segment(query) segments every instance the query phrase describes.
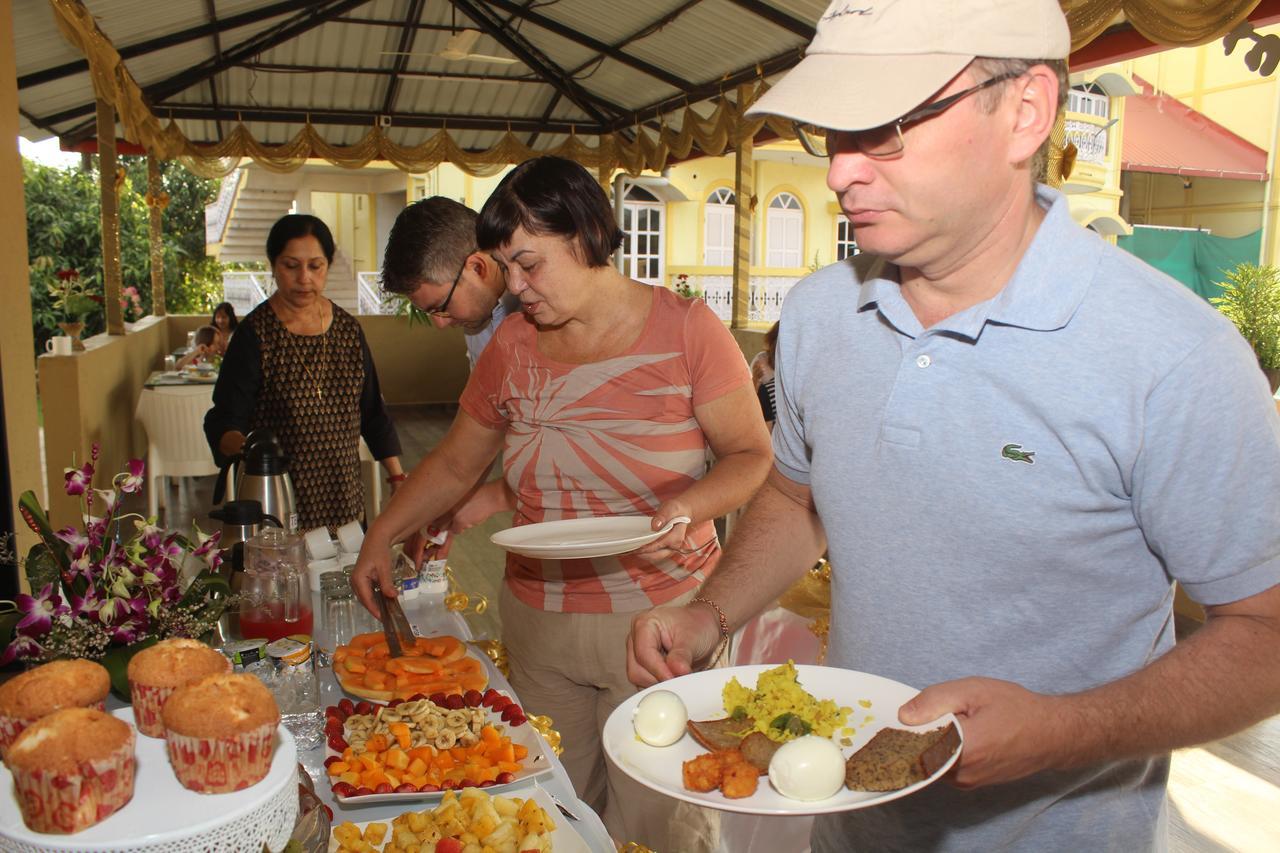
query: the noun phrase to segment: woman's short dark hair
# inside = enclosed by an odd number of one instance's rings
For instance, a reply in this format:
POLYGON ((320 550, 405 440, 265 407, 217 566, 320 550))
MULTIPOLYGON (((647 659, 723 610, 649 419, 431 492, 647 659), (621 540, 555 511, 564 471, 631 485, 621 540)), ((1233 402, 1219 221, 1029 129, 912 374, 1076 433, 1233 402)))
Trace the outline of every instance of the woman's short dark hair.
POLYGON ((308 214, 288 214, 276 221, 269 233, 266 245, 266 251, 269 262, 273 266, 287 244, 292 240, 308 236, 314 236, 320 244, 328 263, 332 263, 335 251, 335 243, 331 232, 327 225, 319 218, 308 214))
POLYGON ((216 326, 216 319, 219 312, 225 312, 229 320, 228 330, 233 331, 239 325, 234 307, 230 302, 224 301, 215 306, 211 315, 211 325, 216 326))
POLYGON ((508 242, 518 227, 533 235, 556 235, 577 240, 583 254, 583 260, 590 268, 607 266, 623 238, 607 196, 600 185, 583 166, 560 157, 544 156, 524 162, 506 175, 482 208, 477 225, 478 247, 484 251, 491 251, 508 242))

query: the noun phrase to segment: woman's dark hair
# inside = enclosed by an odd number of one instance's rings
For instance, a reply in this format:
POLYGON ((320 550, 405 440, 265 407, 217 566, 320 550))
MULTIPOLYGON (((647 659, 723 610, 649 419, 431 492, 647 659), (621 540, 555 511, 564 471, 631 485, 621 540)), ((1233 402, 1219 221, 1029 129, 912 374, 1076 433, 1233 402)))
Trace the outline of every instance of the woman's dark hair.
POLYGON ((287 244, 292 240, 308 236, 314 236, 320 244, 328 263, 332 263, 335 251, 335 241, 328 227, 320 218, 307 214, 288 214, 276 221, 269 233, 266 245, 266 251, 269 263, 273 266, 287 244))
POLYGON ((233 305, 229 302, 224 301, 215 306, 211 315, 211 325, 217 326, 216 318, 219 312, 225 312, 229 320, 228 331, 234 331, 238 324, 236 313, 233 305))
POLYGON ((623 237, 614 217, 614 212, 603 189, 585 168, 575 162, 557 157, 545 156, 524 162, 508 173, 483 206, 477 224, 478 247, 484 251, 491 251, 508 242, 518 227, 533 235, 556 235, 576 240, 581 247, 584 262, 590 267, 608 266, 623 237))

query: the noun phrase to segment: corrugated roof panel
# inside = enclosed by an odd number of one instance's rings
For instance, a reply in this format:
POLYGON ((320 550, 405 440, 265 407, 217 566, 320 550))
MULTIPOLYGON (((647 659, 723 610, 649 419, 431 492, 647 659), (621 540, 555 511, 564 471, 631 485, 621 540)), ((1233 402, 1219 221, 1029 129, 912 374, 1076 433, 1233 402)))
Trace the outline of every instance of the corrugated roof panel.
MULTIPOLYGON (((488 6, 562 73, 573 74, 582 90, 624 112, 679 95, 673 83, 609 57, 599 61, 596 49, 581 44, 582 37, 613 46, 641 34, 621 49, 696 86, 801 45, 801 37, 727 0, 701 0, 659 27, 656 23, 686 4, 686 0, 560 0, 528 7, 529 13, 560 23, 572 32, 562 36, 514 13, 488 6)), ((226 69, 215 78, 219 108, 286 108, 316 113, 330 111, 383 112, 389 82, 386 76, 320 71, 316 68, 349 66, 389 70, 401 60, 409 71, 516 77, 535 75, 523 61, 507 64, 440 58, 456 29, 480 26, 445 2, 426 3, 406 61, 388 53, 399 48, 410 0, 372 0, 345 13, 344 20, 328 22, 266 50, 246 63, 260 66, 226 69), (284 73, 272 66, 304 66, 304 72, 284 73), (389 24, 366 25, 353 20, 385 21, 389 24)), ((551 83, 513 84, 432 78, 403 73, 392 109, 393 114, 453 115, 455 138, 468 149, 493 146, 503 131, 466 131, 455 124, 470 116, 535 119, 547 112, 557 121, 582 124, 586 134, 594 121, 568 97, 558 97, 551 83)), ((208 20, 203 0, 89 0, 91 10, 101 13, 105 32, 120 47, 196 26, 208 20)), ((45 4, 34 0, 14 8, 19 37, 19 75, 80 58, 61 37, 45 4)), ((126 61, 132 73, 145 87, 181 74, 213 54, 212 38, 204 36, 181 45, 126 61)), ((89 103, 88 77, 82 74, 22 90, 19 103, 37 118, 89 103)), ((767 0, 770 7, 811 23, 824 9, 826 0, 767 0)), ((253 123, 249 127, 261 140, 278 144, 298 132, 299 122, 253 123)), ((220 35, 224 52, 292 16, 278 17, 220 35)), ((321 134, 335 144, 349 144, 368 130, 368 120, 350 126, 317 124, 321 134)), ((207 82, 201 81, 168 98, 172 104, 212 106, 207 82)), ((266 0, 216 0, 219 19, 261 7, 266 0)), ((476 54, 511 56, 498 40, 485 33, 469 49, 476 54)), ((194 139, 216 139, 217 129, 213 121, 196 119, 182 122, 194 139)), ((429 137, 433 129, 394 127, 393 132, 411 145, 429 137)), ((539 148, 565 139, 560 134, 539 136, 539 148)), ((89 118, 89 113, 59 126, 65 131, 89 118)))
POLYGON ((1149 86, 1145 93, 1126 97, 1122 137, 1122 169, 1134 171, 1254 181, 1267 181, 1267 152, 1174 98, 1168 96, 1150 94, 1149 86))

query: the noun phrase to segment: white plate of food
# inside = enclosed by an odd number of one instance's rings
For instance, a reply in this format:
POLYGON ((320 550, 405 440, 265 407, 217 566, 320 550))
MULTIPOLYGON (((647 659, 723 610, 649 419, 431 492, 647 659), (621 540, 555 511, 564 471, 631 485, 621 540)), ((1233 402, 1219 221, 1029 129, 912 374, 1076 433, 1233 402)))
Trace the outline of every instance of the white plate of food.
MULTIPOLYGON (((369 702, 352 703, 348 699, 326 709, 325 731, 329 741, 326 747, 325 771, 335 798, 341 803, 354 805, 394 802, 410 803, 439 801, 447 788, 480 787, 489 792, 498 793, 552 770, 541 739, 511 696, 495 689, 487 689, 484 694, 475 693, 483 700, 469 705, 459 693, 435 699, 448 702, 445 708, 430 708, 420 700, 400 702, 393 708, 369 702), (499 768, 500 773, 494 779, 478 780, 463 778, 446 781, 429 781, 422 785, 408 784, 402 778, 404 769, 390 768, 397 779, 393 787, 389 780, 381 791, 363 786, 349 777, 343 786, 343 776, 331 772, 331 763, 342 760, 343 751, 336 748, 349 739, 358 752, 365 751, 370 734, 383 734, 389 748, 396 745, 390 731, 390 722, 404 722, 415 740, 420 721, 429 722, 441 729, 450 727, 444 720, 432 722, 431 713, 447 719, 451 711, 469 717, 478 716, 477 725, 466 722, 453 727, 455 731, 470 729, 474 732, 487 725, 498 731, 499 736, 509 739, 515 753, 523 750, 524 754, 514 759, 519 768, 499 768), (344 741, 332 740, 340 724, 344 741), (361 720, 358 734, 353 722, 361 720)), ((428 745, 425 741, 404 752, 412 757, 422 756, 429 766, 431 760, 424 754, 413 751, 428 745)), ((451 747, 461 746, 455 734, 451 747)))
POLYGON ((690 519, 683 517, 674 518, 658 531, 653 530, 651 516, 602 516, 596 517, 556 520, 513 527, 493 534, 490 541, 507 551, 526 556, 545 559, 580 559, 614 555, 633 551, 656 540, 667 533, 676 523, 687 523, 690 519))
MULTIPOLYGON (((802 800, 785 797, 774 788, 768 775, 760 775, 754 793, 740 798, 729 798, 719 789, 705 793, 685 788, 684 764, 711 753, 687 731, 669 746, 657 747, 640 740, 633 720, 637 707, 649 694, 667 690, 683 702, 690 721, 717 721, 731 716, 735 709, 725 707, 724 688, 734 677, 749 693, 755 690, 760 673, 783 668, 766 665, 748 665, 695 673, 657 684, 629 698, 615 709, 604 725, 603 744, 609 760, 638 782, 660 793, 702 806, 735 812, 764 815, 787 815, 833 813, 872 806, 912 794, 943 776, 958 759, 963 742, 957 719, 951 714, 923 726, 909 727, 897 723, 897 710, 920 691, 914 688, 880 676, 843 669, 805 665, 793 667, 800 687, 817 700, 831 700, 836 708, 850 709, 844 722, 835 726, 832 732, 814 731, 835 741, 844 763, 882 729, 891 728, 924 733, 956 726, 948 735, 956 741, 948 758, 927 777, 893 790, 877 792, 852 790, 842 784, 834 795, 820 800, 802 800)), ((759 715, 763 719, 776 712, 763 726, 787 721, 791 710, 780 704, 759 715)), ((750 722, 744 724, 741 733, 751 732, 750 722)))
MULTIPOLYGON (((523 800, 531 799, 539 806, 554 826, 550 833, 540 834, 546 843, 544 847, 538 848, 557 853, 589 853, 590 848, 582 837, 573 827, 573 822, 559 811, 551 795, 539 785, 509 794, 495 794, 510 800, 523 800)), ((381 823, 386 829, 383 842, 372 846, 374 850, 381 851, 393 840, 396 827, 392 819, 380 821, 368 821, 351 824, 363 834, 372 823, 381 823)), ((343 824, 338 822, 332 829, 328 853, 336 853, 343 849, 338 839, 338 830, 343 824)), ((425 806, 425 810, 434 809, 436 804, 425 806)), ((397 819, 407 819, 407 814, 397 819)))

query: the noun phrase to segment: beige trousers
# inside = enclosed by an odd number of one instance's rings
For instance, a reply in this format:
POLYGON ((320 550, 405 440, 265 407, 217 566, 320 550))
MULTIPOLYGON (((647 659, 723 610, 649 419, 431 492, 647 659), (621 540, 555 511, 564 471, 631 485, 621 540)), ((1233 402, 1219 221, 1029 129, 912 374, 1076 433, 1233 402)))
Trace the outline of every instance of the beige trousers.
MULTIPOLYGON (((504 582, 500 596, 502 633, 510 665, 510 681, 527 713, 548 715, 561 735, 563 752, 560 757, 581 800, 603 817, 606 827, 617 843, 639 842, 659 853, 700 853, 718 848, 719 813, 660 795, 630 779, 605 759, 600 733, 611 711, 637 691, 626 677, 626 640, 634 613, 591 614, 547 612, 530 607, 511 594, 504 582)), ((671 603, 682 603, 697 593, 692 591, 671 603)))

